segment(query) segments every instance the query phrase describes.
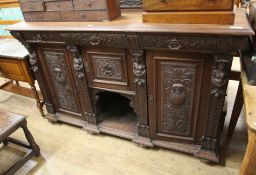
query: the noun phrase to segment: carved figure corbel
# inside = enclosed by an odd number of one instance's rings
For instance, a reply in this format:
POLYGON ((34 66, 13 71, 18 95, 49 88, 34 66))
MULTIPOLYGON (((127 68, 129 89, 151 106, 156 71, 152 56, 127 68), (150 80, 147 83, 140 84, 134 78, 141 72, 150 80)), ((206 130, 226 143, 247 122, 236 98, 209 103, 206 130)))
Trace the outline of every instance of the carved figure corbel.
POLYGON ((146 82, 145 78, 146 72, 146 67, 144 58, 143 51, 133 51, 131 52, 133 56, 133 72, 135 76, 135 78, 134 82, 139 86, 143 86, 146 82))
POLYGON ((211 94, 215 96, 214 97, 218 98, 222 96, 225 96, 225 86, 228 80, 228 73, 227 75, 228 70, 227 70, 231 61, 229 59, 225 59, 217 58, 216 56, 215 60, 215 64, 212 71, 212 76, 211 81, 212 85, 211 94))
POLYGON ((67 48, 72 52, 73 56, 73 66, 76 71, 77 78, 79 79, 83 79, 85 77, 84 68, 83 60, 82 56, 79 51, 77 47, 73 45, 68 45, 67 48))
POLYGON ((38 68, 36 56, 37 56, 35 51, 33 51, 33 52, 29 54, 29 61, 31 65, 31 67, 33 71, 34 72, 36 72, 34 73, 38 72, 38 68))

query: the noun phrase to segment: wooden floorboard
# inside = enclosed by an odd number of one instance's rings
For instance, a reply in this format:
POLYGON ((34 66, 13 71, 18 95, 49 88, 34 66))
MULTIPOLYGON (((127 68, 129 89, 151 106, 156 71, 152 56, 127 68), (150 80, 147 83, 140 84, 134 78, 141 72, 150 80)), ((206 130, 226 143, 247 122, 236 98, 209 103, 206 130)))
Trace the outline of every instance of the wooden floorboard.
MULTIPOLYGON (((80 128, 64 124, 53 124, 42 118, 33 99, 20 96, 3 91, 0 91, 0 109, 3 109, 22 114, 27 116, 28 126, 37 142, 41 148, 42 153, 42 157, 32 159, 15 174, 18 175, 235 175, 239 173, 239 169, 245 152, 247 141, 246 129, 243 117, 239 119, 237 127, 227 149, 226 156, 225 166, 219 165, 210 165, 205 163, 194 157, 185 154, 163 149, 146 149, 139 147, 130 141, 116 137, 105 135, 91 135, 80 128)), ((0 144, 0 173, 2 167, 18 159, 19 152, 12 149, 11 153, 2 149, 0 144)), ((235 93, 238 83, 232 81, 229 85, 228 96, 228 115, 229 115, 234 101, 235 93)), ((20 130, 11 137, 25 141, 22 130, 20 130)), ((227 117, 225 122, 229 121, 229 117, 227 117)), ((223 129, 226 130, 228 122, 223 129)))

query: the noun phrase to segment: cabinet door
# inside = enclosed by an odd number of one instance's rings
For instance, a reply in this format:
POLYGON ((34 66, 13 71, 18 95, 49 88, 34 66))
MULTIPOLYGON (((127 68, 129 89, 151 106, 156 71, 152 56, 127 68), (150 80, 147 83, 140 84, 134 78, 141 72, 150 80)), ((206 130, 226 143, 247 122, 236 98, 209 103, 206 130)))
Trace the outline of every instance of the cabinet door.
POLYGON ((189 54, 189 55, 158 52, 148 52, 147 55, 148 84, 149 108, 150 134, 153 139, 168 141, 176 141, 188 143, 192 143, 196 140, 198 132, 196 128, 197 128, 199 108, 199 100, 203 78, 202 71, 203 73, 204 60, 201 55, 197 55, 189 54))
POLYGON ((75 86, 73 79, 69 62, 71 62, 72 58, 68 56, 67 51, 63 48, 44 48, 39 47, 38 51, 43 70, 43 73, 47 83, 46 86, 49 90, 52 97, 55 109, 59 113, 66 114, 70 116, 81 117, 81 112, 75 86))

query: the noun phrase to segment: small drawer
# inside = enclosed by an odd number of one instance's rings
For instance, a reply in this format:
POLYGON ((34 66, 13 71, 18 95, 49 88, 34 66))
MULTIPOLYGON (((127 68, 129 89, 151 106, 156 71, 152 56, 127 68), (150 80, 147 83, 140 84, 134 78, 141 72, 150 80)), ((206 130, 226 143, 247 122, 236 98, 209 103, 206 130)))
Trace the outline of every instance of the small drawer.
POLYGON ((129 56, 125 51, 117 49, 105 49, 89 48, 84 51, 84 63, 89 86, 91 87, 108 88, 108 89, 117 88, 121 90, 127 90, 131 91, 133 86, 131 82, 132 78, 131 70, 132 66, 131 60, 129 56))
POLYGON ((1 71, 5 74, 10 75, 22 76, 22 71, 19 66, 18 62, 15 61, 11 62, 2 62, 0 59, 0 64, 1 62, 0 67, 1 71))
POLYGON ((61 17, 63 21, 81 21, 100 21, 109 20, 109 17, 107 12, 105 11, 71 11, 69 12, 65 12, 61 13, 61 17))
POLYGON ((101 0, 75 0, 73 1, 74 5, 74 9, 77 10, 102 10, 107 9, 107 1, 101 0))
POLYGON ((232 9, 234 5, 234 1, 232 0, 177 0, 144 0, 144 10, 147 11, 163 11, 182 10, 228 10, 232 9))
POLYGON ((18 61, 14 60, 0 59, 0 69, 4 76, 7 78, 19 81, 26 81, 26 77, 22 68, 22 66, 18 61))
POLYGON ((56 21, 60 21, 61 17, 60 19, 60 13, 58 12, 31 12, 27 13, 24 13, 24 15, 25 21, 30 22, 37 22, 52 21, 52 22, 56 21))
POLYGON ((19 3, 36 3, 43 2, 43 0, 19 0, 19 3))
POLYGON ((73 10, 73 5, 71 1, 56 1, 54 2, 45 2, 46 11, 68 11, 73 10))
POLYGON ((21 8, 23 12, 27 12, 40 11, 44 11, 44 7, 42 2, 38 2, 40 3, 25 3, 27 4, 22 3, 20 4, 20 8, 21 8))

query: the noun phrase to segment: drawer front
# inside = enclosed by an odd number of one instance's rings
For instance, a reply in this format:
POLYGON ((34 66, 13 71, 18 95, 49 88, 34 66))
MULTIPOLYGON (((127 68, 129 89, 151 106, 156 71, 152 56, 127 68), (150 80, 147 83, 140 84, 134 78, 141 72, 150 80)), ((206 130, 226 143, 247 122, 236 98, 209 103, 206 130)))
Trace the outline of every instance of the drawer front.
POLYGON ((52 21, 59 21, 61 19, 60 14, 59 12, 30 12, 28 13, 24 13, 24 15, 25 21, 30 22, 37 22, 52 21))
POLYGON ((45 2, 46 11, 66 11, 73 10, 73 6, 71 1, 57 1, 55 2, 45 2))
POLYGON ((84 59, 87 75, 89 86, 93 87, 110 88, 110 89, 114 88, 122 90, 129 90, 129 88, 130 84, 129 79, 131 79, 130 75, 128 75, 130 67, 131 67, 131 63, 130 63, 126 53, 122 51, 116 50, 115 49, 110 52, 108 50, 89 49, 85 51, 84 55, 84 59))
POLYGON ((180 1, 172 0, 144 0, 144 10, 149 11, 159 11, 178 10, 224 10, 233 9, 234 3, 234 1, 232 0, 178 0, 180 1))
POLYGON ((70 12, 65 12, 61 13, 62 22, 63 21, 94 21, 100 21, 109 20, 108 13, 105 11, 76 11, 72 11, 70 12))
POLYGON ((43 0, 19 0, 19 3, 36 3, 43 2, 43 0))
POLYGON ((11 79, 19 81, 26 81, 26 78, 24 72, 23 72, 21 64, 19 64, 19 62, 14 60, 10 61, 4 60, 0 60, 0 69, 2 73, 3 73, 5 77, 11 79))
POLYGON ((73 1, 74 5, 74 9, 77 10, 103 10, 107 9, 107 4, 106 0, 75 0, 73 1))
POLYGON ((28 12, 32 11, 30 12, 35 11, 44 11, 44 7, 42 2, 38 2, 40 3, 28 3, 24 4, 26 3, 22 3, 20 4, 20 8, 21 8, 23 12, 28 12))

